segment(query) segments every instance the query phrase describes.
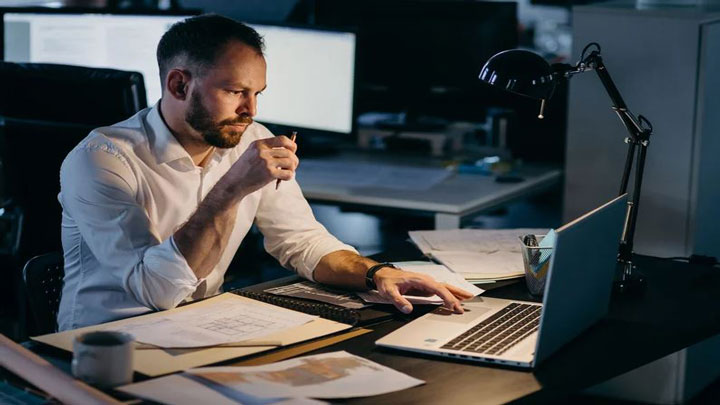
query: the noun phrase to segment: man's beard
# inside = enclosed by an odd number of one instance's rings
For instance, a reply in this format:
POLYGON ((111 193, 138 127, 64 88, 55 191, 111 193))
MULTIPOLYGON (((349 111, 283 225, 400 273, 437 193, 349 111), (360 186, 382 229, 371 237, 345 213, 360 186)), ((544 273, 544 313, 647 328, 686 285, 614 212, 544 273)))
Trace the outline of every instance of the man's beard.
POLYGON ((225 120, 218 122, 214 122, 207 108, 202 103, 200 95, 194 90, 191 96, 191 103, 184 120, 195 130, 201 134, 207 144, 220 148, 231 148, 236 146, 239 142, 245 129, 232 128, 230 131, 221 131, 225 126, 241 124, 251 124, 253 121, 249 115, 242 115, 238 118, 225 120))

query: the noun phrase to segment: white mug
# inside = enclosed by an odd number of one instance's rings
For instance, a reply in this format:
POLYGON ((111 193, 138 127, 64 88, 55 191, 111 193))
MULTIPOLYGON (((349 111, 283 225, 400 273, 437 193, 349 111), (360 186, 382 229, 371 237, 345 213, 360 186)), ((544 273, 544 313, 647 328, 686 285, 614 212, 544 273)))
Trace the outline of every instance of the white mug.
POLYGON ((73 346, 72 372, 74 376, 92 385, 102 388, 108 388, 120 385, 131 383, 133 374, 133 358, 134 348, 133 337, 126 333, 111 331, 95 331, 80 335, 75 338, 73 346))

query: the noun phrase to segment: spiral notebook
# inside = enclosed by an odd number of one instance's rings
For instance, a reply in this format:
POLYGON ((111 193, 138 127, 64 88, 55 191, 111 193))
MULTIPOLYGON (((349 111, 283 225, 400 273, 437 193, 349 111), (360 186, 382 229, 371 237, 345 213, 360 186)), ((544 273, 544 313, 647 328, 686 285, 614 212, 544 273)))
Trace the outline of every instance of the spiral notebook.
POLYGON ((281 296, 262 291, 240 290, 233 290, 231 293, 259 301, 313 315, 319 316, 325 319, 331 320, 355 326, 364 326, 393 318, 393 309, 388 305, 385 311, 382 306, 377 306, 370 308, 356 309, 346 308, 339 306, 301 298, 281 296))

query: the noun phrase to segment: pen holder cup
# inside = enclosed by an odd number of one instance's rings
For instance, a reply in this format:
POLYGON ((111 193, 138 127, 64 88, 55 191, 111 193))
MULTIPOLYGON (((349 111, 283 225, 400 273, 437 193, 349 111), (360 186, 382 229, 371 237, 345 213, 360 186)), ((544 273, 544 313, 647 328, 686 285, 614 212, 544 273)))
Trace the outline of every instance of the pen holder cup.
POLYGON ((520 238, 522 246, 522 254, 524 265, 525 277, 527 286, 531 294, 537 296, 542 296, 544 292, 548 269, 552 252, 552 247, 542 247, 536 246, 544 237, 544 235, 526 235, 520 238), (530 243, 531 240, 536 243, 530 243))

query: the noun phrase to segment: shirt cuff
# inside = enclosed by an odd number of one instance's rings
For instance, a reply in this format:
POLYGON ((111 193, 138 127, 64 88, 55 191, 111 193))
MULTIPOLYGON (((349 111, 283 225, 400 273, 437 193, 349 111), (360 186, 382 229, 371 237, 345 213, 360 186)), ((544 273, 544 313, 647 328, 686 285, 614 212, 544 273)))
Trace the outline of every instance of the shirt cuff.
POLYGON ((198 279, 179 250, 172 235, 160 244, 147 251, 144 260, 147 266, 157 270, 165 279, 172 279, 175 283, 189 287, 193 290, 203 282, 205 278, 198 279))
POLYGON ((301 265, 296 269, 299 275, 311 281, 315 282, 314 276, 314 272, 321 259, 328 254, 337 251, 348 251, 359 254, 357 250, 353 247, 338 241, 335 243, 323 244, 323 247, 317 247, 308 252, 308 255, 301 265))

